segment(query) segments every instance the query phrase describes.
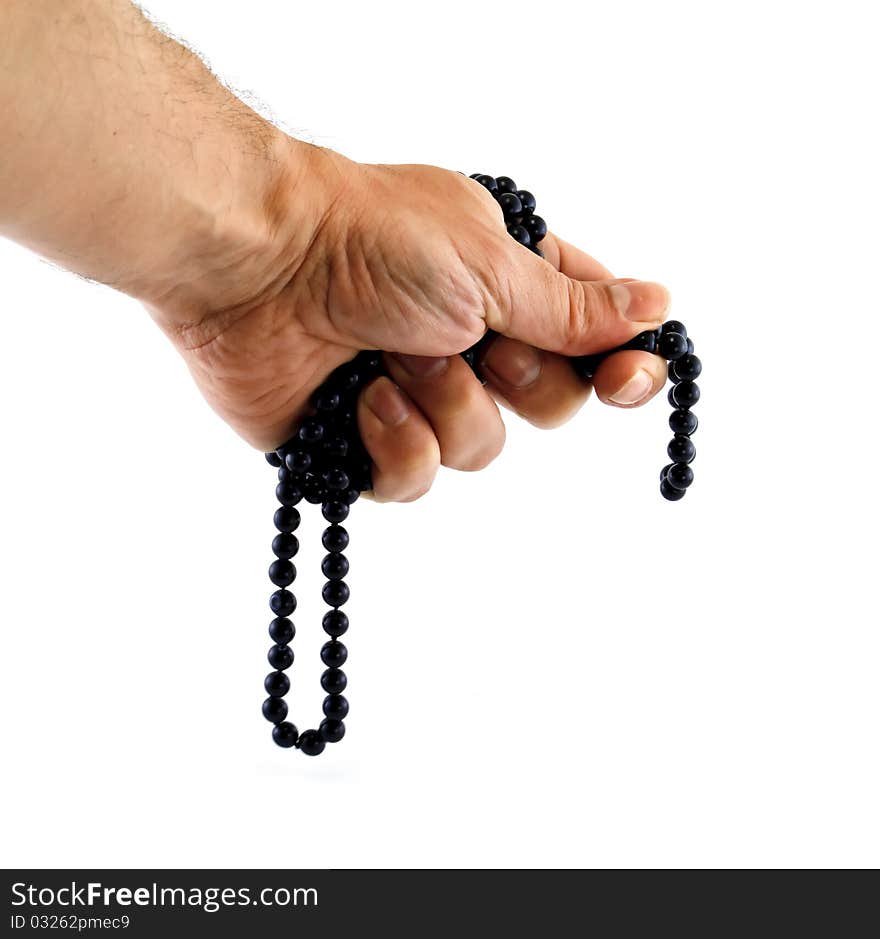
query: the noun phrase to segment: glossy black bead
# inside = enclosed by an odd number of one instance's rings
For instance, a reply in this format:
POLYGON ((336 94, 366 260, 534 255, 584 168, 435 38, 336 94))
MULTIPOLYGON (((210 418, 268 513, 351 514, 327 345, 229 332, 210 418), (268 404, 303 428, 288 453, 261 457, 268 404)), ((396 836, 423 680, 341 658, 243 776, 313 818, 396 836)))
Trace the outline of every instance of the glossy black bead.
POLYGON ((676 360, 687 353, 687 342, 685 337, 678 333, 674 332, 667 332, 665 328, 661 334, 657 349, 658 354, 668 360, 676 360))
POLYGON ((664 480, 669 469, 673 464, 668 462, 662 469, 660 473, 660 480, 662 481, 664 480))
POLYGON ((328 471, 324 474, 324 480, 329 490, 348 490, 350 481, 347 473, 340 469, 336 468, 328 471))
POLYGON ((345 724, 340 720, 324 719, 319 726, 319 732, 324 740, 328 743, 335 743, 341 741, 345 734, 345 724))
POLYGON ((508 234, 517 242, 527 247, 531 244, 531 238, 529 233, 523 225, 514 224, 507 227, 508 234))
POLYGON ((502 176, 496 178, 498 192, 503 193, 515 194, 518 188, 514 182, 510 177, 502 176))
POLYGON ((696 431, 698 424, 698 418, 694 413, 686 409, 677 409, 670 414, 669 421, 669 426, 673 433, 679 435, 688 435, 692 434, 696 431))
POLYGON ((285 701, 280 698, 274 697, 269 697, 263 703, 262 708, 262 712, 265 719, 274 724, 278 724, 284 721, 288 714, 288 706, 285 701))
POLYGON ((347 659, 347 649, 344 644, 336 640, 332 640, 325 643, 322 647, 320 654, 322 662, 329 668, 341 668, 345 663, 347 659))
POLYGON ((339 694, 343 692, 347 685, 347 678, 344 672, 337 668, 328 668, 323 674, 321 678, 321 685, 324 691, 330 694, 339 694))
POLYGON ((674 320, 667 320, 660 326, 661 333, 675 333, 681 335, 686 341, 687 337, 687 331, 684 325, 680 321, 674 320))
POLYGON ((276 497, 279 502, 286 506, 293 506, 300 502, 303 494, 299 488, 291 482, 279 482, 275 491, 276 497))
POLYGON ((686 490, 676 489, 669 484, 668 480, 663 480, 660 484, 660 491, 662 496, 669 501, 677 501, 684 497, 686 490))
POLYGON ((275 526, 279 531, 288 533, 296 530, 300 523, 300 512, 294 507, 285 505, 276 510, 273 520, 275 526))
POLYGON ((470 177, 476 181, 485 188, 492 192, 498 191, 498 185, 496 179, 486 174, 474 174, 470 177))
POLYGON ((309 470, 312 462, 312 459, 309 453, 303 450, 294 450, 286 455, 285 462, 287 469, 296 474, 302 474, 309 470))
POLYGON ((598 366, 605 357, 601 355, 596 354, 592 355, 578 356, 571 359, 575 372, 583 379, 587 381, 591 381, 598 366))
POLYGON ((341 523, 349 516, 349 503, 338 500, 331 500, 323 504, 322 509, 322 514, 327 521, 333 523, 341 523))
POLYGON ((683 490, 688 488, 693 481, 694 477, 693 471, 689 465, 685 463, 673 463, 670 467, 666 475, 667 482, 674 488, 683 490))
POLYGON ((289 533, 283 532, 275 536, 272 543, 272 550, 276 557, 280 559, 289 559, 293 557, 297 554, 299 547, 299 542, 296 536, 289 533))
POLYGON ((270 622, 269 631, 269 635, 277 644, 282 645, 288 644, 295 637, 295 627, 293 623, 285 617, 277 617, 270 622))
POLYGON ((296 485, 298 479, 298 475, 291 472, 286 466, 283 466, 278 469, 277 474, 278 481, 281 483, 291 483, 296 485))
POLYGON ((687 340, 687 354, 694 354, 694 345, 691 339, 689 337, 687 340))
MULTIPOLYGON (((669 362, 667 365, 667 375, 668 379, 673 385, 677 384, 682 380, 676 375, 674 367, 675 362, 669 362)), ((670 392, 669 399, 670 403, 674 406, 674 399, 670 392)))
POLYGON ((280 467, 282 463, 281 459, 275 451, 271 451, 264 454, 266 460, 271 466, 276 467, 280 467))
POLYGON ((335 609, 326 612, 322 620, 322 627, 327 634, 334 638, 337 638, 346 633, 349 627, 349 621, 347 615, 340 610, 335 609))
POLYGON ((346 698, 342 695, 331 694, 325 697, 323 704, 323 712, 327 718, 337 720, 343 720, 348 715, 349 709, 349 704, 346 698))
POLYGON ((279 617, 288 617, 296 610, 296 598, 291 592, 285 589, 281 589, 275 591, 270 597, 270 609, 279 617))
POLYGON ((324 443, 324 450, 328 456, 343 459, 347 456, 349 446, 347 440, 339 436, 335 436, 324 443))
POLYGON ((669 388, 667 395, 667 400, 669 404, 672 408, 678 408, 674 398, 675 385, 669 388))
POLYGON ((279 724, 273 729, 272 734, 274 742, 279 746, 283 748, 289 748, 293 747, 297 744, 298 736, 298 730, 292 723, 284 722, 279 724))
POLYGON ((264 686, 267 693, 272 697, 283 697, 288 691, 290 687, 290 682, 286 674, 280 671, 273 671, 267 676, 264 682, 264 686))
POLYGON ((622 346, 621 349, 643 351, 650 353, 655 353, 657 342, 654 331, 645 331, 634 337, 622 346))
POLYGON ((297 745, 304 754, 311 756, 316 756, 321 754, 325 748, 325 742, 319 731, 315 730, 306 730, 300 736, 297 745))
POLYGON ((348 600, 350 596, 350 591, 347 585, 342 580, 334 580, 326 583, 322 589, 322 596, 326 604, 333 607, 339 607, 345 604, 348 600))
POLYGON ((345 577, 349 571, 349 563, 344 554, 336 553, 330 553, 322 560, 321 569, 325 577, 331 580, 339 580, 345 577))
POLYGON ((328 491, 322 480, 313 476, 309 476, 304 482, 302 488, 304 497, 309 504, 321 504, 327 497, 328 491))
POLYGON ((298 434, 299 439, 306 443, 316 443, 322 439, 324 434, 324 423, 316 418, 312 418, 305 421, 299 429, 298 434))
POLYGON ((520 200, 524 214, 530 214, 534 212, 536 207, 536 201, 534 196, 531 192, 524 190, 518 190, 517 195, 520 200))
POLYGON ((522 205, 517 195, 513 192, 505 192, 498 198, 498 202, 502 209, 504 216, 507 221, 511 221, 519 218, 522 214, 522 205))
POLYGON ((320 390, 314 397, 314 404, 317 410, 325 413, 334 411, 338 408, 342 400, 339 393, 330 389, 320 390))
POLYGON ((346 504, 351 505, 358 500, 360 496, 360 492, 356 487, 351 487, 341 494, 341 498, 346 504))
POLYGON ((269 578, 272 583, 279 587, 287 587, 295 580, 296 574, 295 566, 289 560, 283 559, 278 559, 271 564, 269 568, 269 578))
POLYGON ((689 463, 694 459, 696 452, 695 446, 688 436, 677 435, 672 438, 667 448, 667 453, 670 459, 674 463, 689 463))
POLYGON ((695 405, 700 399, 700 391, 698 386, 695 382, 685 380, 677 384, 673 390, 672 398, 677 408, 689 408, 695 405))
POLYGON ((349 536, 347 530, 340 525, 334 524, 325 529, 322 536, 322 544, 327 551, 334 552, 340 552, 345 550, 349 543, 349 536))
POLYGON ((670 370, 674 370, 676 375, 679 380, 688 381, 694 381, 700 376, 702 369, 701 361, 697 356, 687 353, 670 365, 670 370))
POLYGON ((270 648, 268 655, 269 664, 274 668, 282 671, 288 668, 293 664, 294 658, 293 650, 289 646, 276 644, 270 648))
POLYGON ((547 225, 544 219, 537 215, 531 215, 524 218, 523 225, 529 233, 534 243, 540 242, 546 235, 548 230, 547 225))

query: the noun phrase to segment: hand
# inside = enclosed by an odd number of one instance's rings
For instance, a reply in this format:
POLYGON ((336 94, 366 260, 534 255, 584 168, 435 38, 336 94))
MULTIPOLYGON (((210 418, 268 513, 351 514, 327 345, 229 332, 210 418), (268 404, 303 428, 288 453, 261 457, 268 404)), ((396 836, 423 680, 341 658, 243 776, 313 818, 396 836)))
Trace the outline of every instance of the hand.
MULTIPOLYGON (((660 324, 668 305, 668 294, 659 284, 615 279, 600 263, 550 233, 542 243, 544 261, 508 237, 499 208, 486 190, 461 174, 427 166, 373 166, 354 163, 332 152, 311 148, 307 169, 297 174, 297 218, 308 220, 307 238, 299 224, 296 238, 281 237, 260 256, 224 273, 222 291, 235 282, 236 298, 208 296, 197 320, 168 315, 160 303, 150 303, 152 313, 177 345, 208 402, 246 441, 266 451, 286 441, 306 410, 310 392, 334 369, 362 349, 384 349, 388 373, 364 390, 358 408, 359 429, 374 462, 374 497, 380 500, 409 501, 427 492, 440 465, 472 471, 486 466, 501 451, 506 433, 496 402, 500 402, 539 427, 554 427, 571 417, 589 397, 591 388, 576 376, 566 356, 606 350, 660 324), (500 333, 483 353, 484 389, 457 353, 479 341, 488 327, 500 333)), ((643 405, 664 385, 666 365, 654 355, 626 350, 604 360, 593 380, 600 401, 622 407, 643 405)))

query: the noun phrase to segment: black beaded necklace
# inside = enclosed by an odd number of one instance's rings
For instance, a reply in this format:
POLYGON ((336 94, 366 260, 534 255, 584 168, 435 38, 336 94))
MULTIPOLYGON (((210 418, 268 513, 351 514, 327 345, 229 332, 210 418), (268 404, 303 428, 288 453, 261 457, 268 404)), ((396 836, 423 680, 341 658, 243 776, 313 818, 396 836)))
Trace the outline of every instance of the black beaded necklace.
MULTIPOLYGON (((344 579, 350 567, 344 553, 350 538, 342 524, 361 492, 372 488, 370 458, 359 436, 355 408, 360 389, 385 372, 380 351, 365 351, 335 370, 312 395, 313 413, 300 426, 295 436, 265 457, 278 471, 276 495, 280 505, 273 518, 278 532, 271 545, 275 558, 269 569, 269 578, 277 588, 270 598, 270 607, 275 616, 268 629, 274 643, 267 656, 273 670, 265 679, 264 717, 273 724, 274 743, 314 756, 344 737, 349 704, 345 696, 347 648, 339 639, 349 628, 348 616, 340 609, 350 597, 344 579), (297 575, 292 560, 300 547, 295 532, 301 520, 296 505, 303 501, 319 505, 328 524, 321 539, 327 553, 320 566, 327 580, 322 589, 323 600, 331 609, 323 616, 323 628, 330 638, 319 653, 326 668, 320 679, 325 695, 321 726, 301 732, 287 720, 288 706, 283 699, 291 684, 285 672, 295 660, 290 644, 296 632, 290 617, 296 608, 296 598, 289 588, 297 575)), ((600 362, 608 355, 625 348, 659 355, 669 363, 668 372, 672 385, 667 399, 674 409, 668 421, 674 435, 667 448, 670 461, 660 473, 660 495, 673 502, 683 498, 693 479, 694 446, 690 438, 697 428, 697 417, 690 410, 701 397, 696 381, 702 367, 684 327, 679 321, 666 321, 659 330, 643 332, 616 350, 572 358, 574 369, 586 381, 591 380, 600 362)), ((539 244, 548 231, 545 221, 535 213, 536 201, 530 192, 518 189, 511 178, 474 174, 471 178, 491 192, 501 209, 511 238, 542 257, 539 244)), ((493 334, 489 333, 461 355, 481 381, 478 358, 493 334)))

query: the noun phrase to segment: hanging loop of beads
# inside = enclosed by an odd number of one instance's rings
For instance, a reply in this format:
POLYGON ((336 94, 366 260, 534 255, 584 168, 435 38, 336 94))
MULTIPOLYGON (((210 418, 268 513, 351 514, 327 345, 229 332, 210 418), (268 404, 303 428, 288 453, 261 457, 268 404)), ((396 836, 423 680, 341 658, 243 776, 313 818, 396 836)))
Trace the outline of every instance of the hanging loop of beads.
MULTIPOLYGON (((274 616, 268 628, 273 643, 267 656, 272 670, 266 677, 263 716, 273 725, 272 738, 281 748, 296 748, 308 755, 320 755, 328 744, 342 740, 350 704, 345 696, 347 648, 340 639, 349 629, 349 619, 341 609, 349 599, 347 549, 350 535, 343 525, 361 492, 372 488, 371 461, 358 432, 356 413, 358 395, 364 387, 385 372, 380 351, 364 351, 334 371, 311 396, 311 412, 291 439, 264 457, 277 471, 275 528, 269 577, 275 588, 268 603, 274 616), (287 673, 295 658, 290 644, 296 632, 291 617, 298 603, 290 588, 298 575, 293 560, 300 547, 295 533, 300 523, 299 504, 318 504, 328 525, 323 532, 322 597, 329 608, 321 622, 328 639, 321 648, 324 717, 317 728, 300 732, 288 719, 288 706, 284 698, 291 686, 287 673)), ((660 494, 669 501, 682 500, 693 481, 694 446, 691 437, 699 423, 691 410, 701 395, 696 382, 702 367, 683 323, 672 319, 656 330, 643 332, 615 350, 571 358, 576 374, 590 382, 604 358, 620 350, 638 350, 660 356, 668 362, 670 418, 668 423, 674 435, 666 449, 669 460, 660 473, 660 494)), ((543 258, 539 245, 547 233, 547 225, 536 212, 536 200, 530 192, 519 189, 510 177, 474 174, 471 178, 490 192, 500 208, 509 235, 519 244, 543 258)), ((481 381, 480 359, 495 334, 488 332, 477 344, 460 354, 481 381)))

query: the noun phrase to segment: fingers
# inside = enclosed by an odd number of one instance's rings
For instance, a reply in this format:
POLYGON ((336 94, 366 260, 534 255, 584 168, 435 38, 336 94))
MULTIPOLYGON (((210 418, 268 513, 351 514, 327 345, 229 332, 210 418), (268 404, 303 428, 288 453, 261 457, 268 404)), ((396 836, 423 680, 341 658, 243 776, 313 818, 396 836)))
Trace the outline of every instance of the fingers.
POLYGON ((433 430, 414 402, 388 378, 383 376, 371 383, 362 393, 358 402, 358 423, 363 441, 374 463, 373 478, 373 497, 378 501, 412 502, 430 488, 440 464, 440 448, 433 430))
POLYGON ((658 356, 643 352, 626 350, 614 354, 602 361, 593 377, 593 385, 600 400, 609 405, 628 408, 639 406, 646 403, 663 388, 667 378, 667 366, 665 361, 658 356))
MULTIPOLYGON (((652 282, 618 279, 591 280, 574 278, 555 270, 553 265, 514 244, 509 249, 518 253, 505 274, 504 289, 496 292, 495 303, 487 312, 487 324, 495 331, 537 347, 567 355, 589 354, 620 345, 644 330, 658 328, 669 306, 669 294, 663 286, 652 282)), ((559 253, 559 263, 589 272, 595 270, 593 260, 554 238, 549 250, 559 253)))
POLYGON ((536 426, 546 428, 558 426, 573 416, 587 400, 591 391, 591 385, 579 379, 567 358, 554 353, 545 352, 513 339, 497 336, 484 352, 480 363, 490 389, 509 408, 536 426))
POLYGON ((439 444, 442 465, 459 470, 472 471, 482 469, 501 452, 505 439, 505 428, 497 406, 460 356, 434 357, 399 355, 385 355, 385 361, 391 377, 417 405, 432 428, 439 444))
POLYGON ((613 274, 598 261, 586 253, 550 232, 544 238, 540 243, 545 259, 557 269, 567 276, 579 280, 613 280, 613 274))

